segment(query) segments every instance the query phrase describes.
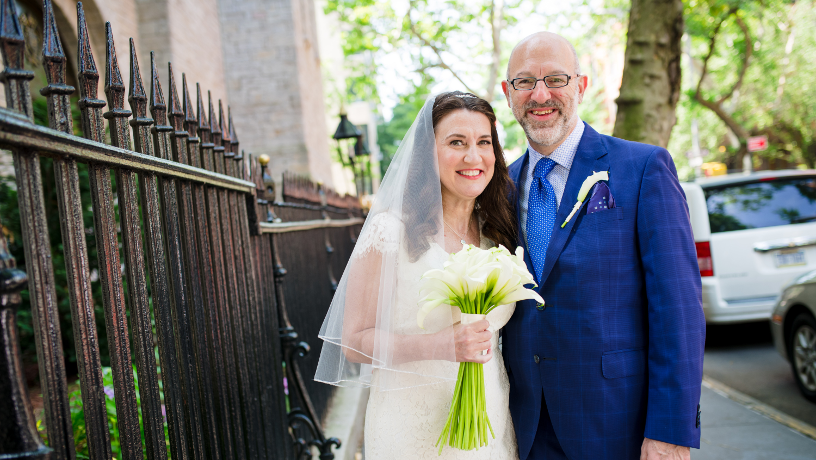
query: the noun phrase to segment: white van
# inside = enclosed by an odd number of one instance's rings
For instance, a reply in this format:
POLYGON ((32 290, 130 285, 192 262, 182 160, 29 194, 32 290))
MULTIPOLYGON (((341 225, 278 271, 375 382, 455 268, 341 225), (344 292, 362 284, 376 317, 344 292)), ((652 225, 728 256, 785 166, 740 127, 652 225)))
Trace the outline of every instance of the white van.
POLYGON ((735 323, 769 319, 776 300, 783 288, 801 274, 816 268, 816 170, 784 170, 711 177, 681 184, 686 194, 702 280, 703 305, 707 323, 735 323))

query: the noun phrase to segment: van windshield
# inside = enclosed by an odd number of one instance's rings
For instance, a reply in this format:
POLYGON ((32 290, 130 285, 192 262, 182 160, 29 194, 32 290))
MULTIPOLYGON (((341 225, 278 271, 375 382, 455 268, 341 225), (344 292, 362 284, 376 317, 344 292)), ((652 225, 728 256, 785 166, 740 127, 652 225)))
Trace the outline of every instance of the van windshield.
POLYGON ((795 178, 783 178, 760 182, 737 184, 724 187, 704 189, 712 233, 794 224, 816 221, 816 177, 799 177, 795 178))

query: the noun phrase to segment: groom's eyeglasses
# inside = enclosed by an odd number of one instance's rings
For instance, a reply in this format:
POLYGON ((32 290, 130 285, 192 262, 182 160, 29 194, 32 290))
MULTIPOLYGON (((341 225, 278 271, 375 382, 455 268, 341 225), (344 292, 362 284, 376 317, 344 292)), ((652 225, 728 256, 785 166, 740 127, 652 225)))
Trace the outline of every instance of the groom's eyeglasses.
POLYGON ((538 81, 543 81, 547 88, 558 88, 567 86, 572 76, 565 74, 557 74, 555 75, 550 75, 546 76, 541 79, 531 78, 517 78, 509 81, 510 83, 515 90, 524 91, 529 91, 534 89, 538 81))

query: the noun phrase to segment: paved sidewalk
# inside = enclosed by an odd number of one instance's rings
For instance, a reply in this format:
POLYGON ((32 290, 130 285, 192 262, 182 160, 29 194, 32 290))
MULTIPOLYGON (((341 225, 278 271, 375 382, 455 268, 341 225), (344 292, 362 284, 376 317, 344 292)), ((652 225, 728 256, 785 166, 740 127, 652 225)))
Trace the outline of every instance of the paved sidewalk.
POLYGON ((797 420, 786 416, 742 394, 714 381, 707 380, 702 387, 701 406, 702 412, 701 419, 702 431, 701 450, 692 449, 692 460, 816 460, 816 441, 801 432, 813 436, 816 429, 797 420))

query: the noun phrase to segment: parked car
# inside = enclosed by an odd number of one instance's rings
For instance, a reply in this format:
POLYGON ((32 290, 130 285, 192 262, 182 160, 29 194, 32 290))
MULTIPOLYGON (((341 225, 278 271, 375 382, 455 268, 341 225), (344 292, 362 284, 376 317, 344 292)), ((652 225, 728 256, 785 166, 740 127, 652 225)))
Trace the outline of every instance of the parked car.
POLYGON ((718 176, 681 184, 687 197, 702 281, 703 306, 707 323, 732 323, 767 320, 783 287, 799 276, 816 268, 816 170, 785 170, 718 176))
POLYGON ((775 346, 778 352, 790 362, 796 382, 801 392, 808 399, 816 403, 816 271, 811 271, 800 277, 783 291, 772 313, 771 330, 775 346))

